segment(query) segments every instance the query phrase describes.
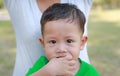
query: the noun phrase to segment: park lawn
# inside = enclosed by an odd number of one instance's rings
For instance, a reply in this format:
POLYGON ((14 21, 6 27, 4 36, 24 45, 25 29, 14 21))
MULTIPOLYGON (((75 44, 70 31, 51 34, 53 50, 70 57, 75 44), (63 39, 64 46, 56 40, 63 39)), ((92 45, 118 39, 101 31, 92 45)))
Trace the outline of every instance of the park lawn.
POLYGON ((120 63, 120 33, 119 35, 120 29, 120 10, 92 10, 90 14, 88 29, 89 32, 88 33, 89 38, 88 43, 88 51, 91 63, 92 64, 97 68, 100 73, 101 76, 120 76, 120 67, 119 69, 120 63))
POLYGON ((15 35, 14 34, 12 25, 10 21, 0 21, 0 76, 12 76, 13 69, 15 61, 15 35))
MULTIPOLYGON (((98 70, 101 76, 119 76, 120 74, 120 70, 119 66, 120 60, 120 34, 119 36, 120 28, 120 10, 92 10, 90 14, 88 26, 88 51, 90 59, 91 64, 98 70)), ((12 25, 10 21, 0 21, 0 76, 10 76, 12 75, 15 59, 15 55, 16 51, 15 46, 16 48, 15 41, 15 36, 12 25)))

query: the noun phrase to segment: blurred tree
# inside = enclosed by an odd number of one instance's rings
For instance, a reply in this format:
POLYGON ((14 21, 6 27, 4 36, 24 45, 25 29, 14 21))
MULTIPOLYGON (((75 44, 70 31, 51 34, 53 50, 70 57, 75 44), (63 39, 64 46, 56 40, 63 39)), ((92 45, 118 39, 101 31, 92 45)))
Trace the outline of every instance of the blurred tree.
POLYGON ((4 4, 3 6, 3 2, 4 1, 0 0, 0 9, 3 8, 4 4))
POLYGON ((102 0, 94 0, 94 5, 101 5, 102 4, 102 0))
POLYGON ((107 9, 120 8, 120 0, 94 0, 94 2, 93 7, 98 8, 96 7, 101 7, 107 9))

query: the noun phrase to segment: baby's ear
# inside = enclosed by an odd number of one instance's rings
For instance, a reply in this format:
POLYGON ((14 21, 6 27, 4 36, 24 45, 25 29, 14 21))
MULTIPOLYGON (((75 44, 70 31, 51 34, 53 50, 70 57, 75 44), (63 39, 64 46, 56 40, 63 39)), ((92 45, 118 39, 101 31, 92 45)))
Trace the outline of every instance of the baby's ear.
POLYGON ((81 40, 81 46, 80 50, 84 50, 83 49, 88 39, 88 37, 87 36, 83 36, 81 40))
POLYGON ((42 37, 38 39, 40 40, 39 41, 44 48, 44 41, 42 37))

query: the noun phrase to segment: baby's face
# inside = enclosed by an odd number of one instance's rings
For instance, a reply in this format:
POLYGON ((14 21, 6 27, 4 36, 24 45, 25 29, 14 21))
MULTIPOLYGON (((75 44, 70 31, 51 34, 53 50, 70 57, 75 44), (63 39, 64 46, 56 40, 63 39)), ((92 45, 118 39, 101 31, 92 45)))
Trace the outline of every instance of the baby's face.
POLYGON ((81 36, 82 38, 81 32, 80 34, 79 26, 73 22, 71 23, 72 22, 67 22, 64 20, 57 20, 55 21, 51 21, 46 23, 45 25, 44 32, 44 36, 42 40, 41 38, 41 42, 43 45, 44 51, 45 49, 46 56, 48 59, 49 60, 53 58, 68 57, 72 58, 73 59, 77 59, 79 57, 80 49, 82 46, 83 48, 82 43, 83 45, 82 41, 81 36))

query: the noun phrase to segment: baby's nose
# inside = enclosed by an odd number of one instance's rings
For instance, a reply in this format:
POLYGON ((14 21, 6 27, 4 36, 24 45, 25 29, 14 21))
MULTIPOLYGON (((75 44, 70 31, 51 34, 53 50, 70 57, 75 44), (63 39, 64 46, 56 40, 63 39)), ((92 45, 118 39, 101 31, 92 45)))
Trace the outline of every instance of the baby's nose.
POLYGON ((67 53, 67 50, 63 49, 58 49, 56 53, 57 54, 57 58, 59 58, 66 57, 67 53))
POLYGON ((67 51, 68 50, 62 49, 57 49, 57 53, 66 53, 67 51))
POLYGON ((66 50, 65 45, 61 45, 63 44, 59 45, 57 49, 57 53, 66 53, 67 52, 67 48, 66 50))

